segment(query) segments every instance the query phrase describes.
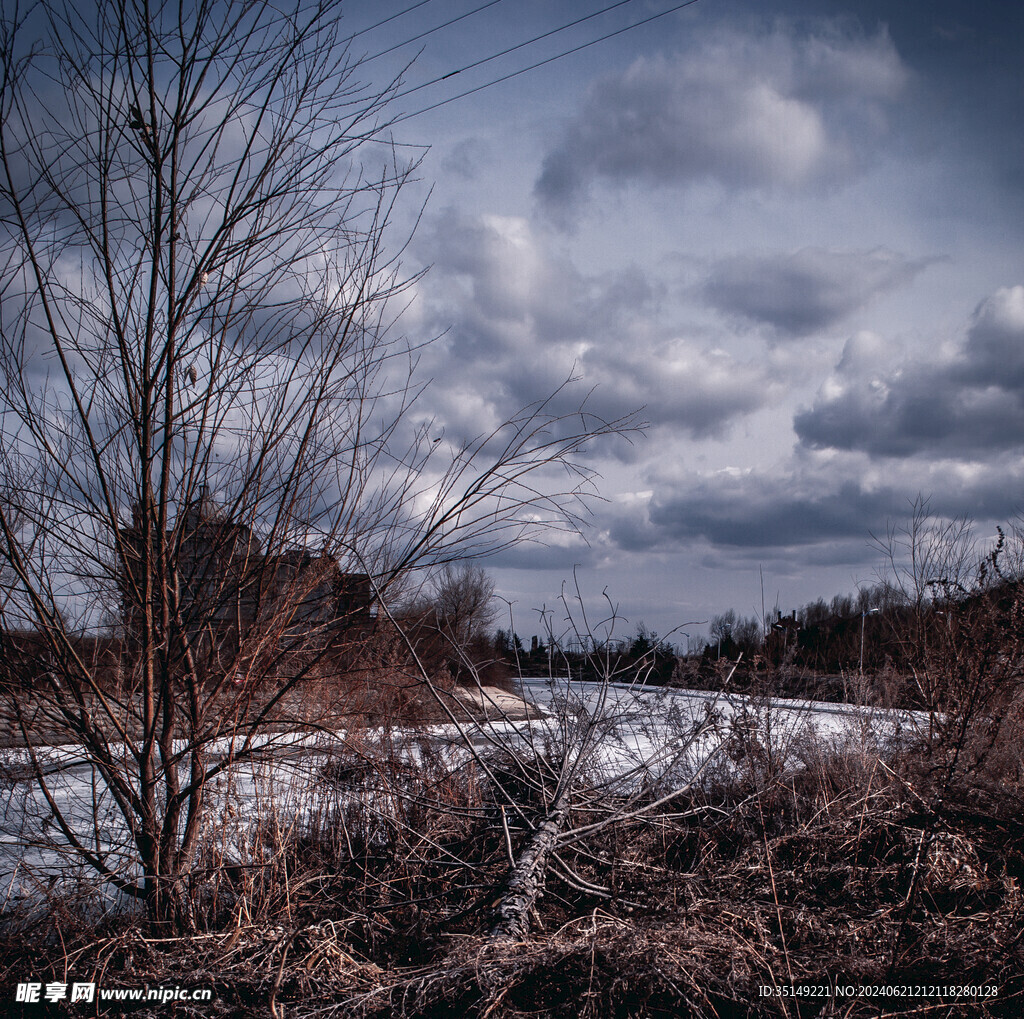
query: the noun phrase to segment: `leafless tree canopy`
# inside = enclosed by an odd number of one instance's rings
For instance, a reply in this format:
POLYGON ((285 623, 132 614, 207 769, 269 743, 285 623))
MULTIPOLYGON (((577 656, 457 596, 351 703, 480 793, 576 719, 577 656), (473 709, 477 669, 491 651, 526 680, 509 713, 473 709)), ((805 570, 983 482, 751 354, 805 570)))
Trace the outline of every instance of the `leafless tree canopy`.
POLYGON ((433 579, 429 601, 438 627, 455 645, 464 646, 472 641, 486 636, 497 615, 497 607, 494 597, 494 581, 481 566, 466 562, 455 564, 445 564, 433 579))
POLYGON ((224 764, 208 748, 231 732, 234 757, 252 752, 252 736, 309 664, 309 649, 335 642, 355 604, 345 586, 369 584, 377 595, 407 571, 510 544, 542 526, 575 526, 591 479, 578 460, 588 438, 624 427, 581 414, 555 420, 540 403, 457 449, 440 444, 410 413, 422 384, 413 374, 415 353, 397 332, 396 316, 413 281, 398 264, 403 245, 388 225, 415 167, 389 139, 389 104, 399 82, 371 83, 339 39, 338 6, 327 1, 286 5, 232 0, 222 3, 101 3, 78 8, 54 2, 5 12, 0 30, 0 357, 2 460, 0 464, 0 627, 17 642, 37 691, 16 704, 17 724, 30 746, 44 730, 79 744, 129 826, 135 873, 101 840, 89 840, 52 805, 64 838, 91 866, 164 916, 179 900, 202 826, 205 785, 224 764), (272 680, 273 689, 240 732, 236 705, 272 680), (120 644, 101 646, 85 638, 111 619, 119 622, 120 644), (571 481, 548 485, 550 467, 571 481))

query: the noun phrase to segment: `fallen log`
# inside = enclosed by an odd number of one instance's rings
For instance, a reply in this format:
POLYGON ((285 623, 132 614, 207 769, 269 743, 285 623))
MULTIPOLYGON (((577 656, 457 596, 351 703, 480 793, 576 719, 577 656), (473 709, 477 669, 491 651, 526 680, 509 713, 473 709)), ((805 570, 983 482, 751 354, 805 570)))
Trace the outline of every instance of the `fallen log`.
POLYGON ((489 941, 523 941, 528 934, 530 912, 543 894, 549 861, 556 847, 567 816, 567 806, 557 805, 550 810, 543 821, 535 830, 511 869, 495 911, 496 921, 490 932, 489 941))

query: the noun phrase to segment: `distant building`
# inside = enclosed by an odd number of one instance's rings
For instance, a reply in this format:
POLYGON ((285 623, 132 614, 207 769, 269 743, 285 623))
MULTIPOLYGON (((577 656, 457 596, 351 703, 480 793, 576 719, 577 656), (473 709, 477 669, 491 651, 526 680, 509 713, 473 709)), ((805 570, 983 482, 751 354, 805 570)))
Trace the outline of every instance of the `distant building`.
MULTIPOLYGON (((183 628, 190 633, 210 632, 218 640, 243 640, 256 626, 297 641, 368 629, 374 624, 376 604, 368 575, 344 572, 333 557, 299 548, 268 556, 249 526, 231 520, 203 488, 197 499, 186 507, 180 525, 166 534, 167 548, 177 568, 179 614, 183 628)), ((130 557, 128 576, 122 579, 122 614, 127 636, 138 634, 144 624, 141 595, 143 526, 137 510, 131 526, 120 531, 130 557)))
POLYGON ((108 636, 67 635, 66 640, 57 641, 57 648, 38 630, 0 630, 0 689, 11 691, 32 688, 42 681, 61 685, 63 676, 68 673, 68 660, 73 657, 77 664, 82 665, 102 683, 107 684, 116 680, 120 673, 122 653, 121 638, 108 636))

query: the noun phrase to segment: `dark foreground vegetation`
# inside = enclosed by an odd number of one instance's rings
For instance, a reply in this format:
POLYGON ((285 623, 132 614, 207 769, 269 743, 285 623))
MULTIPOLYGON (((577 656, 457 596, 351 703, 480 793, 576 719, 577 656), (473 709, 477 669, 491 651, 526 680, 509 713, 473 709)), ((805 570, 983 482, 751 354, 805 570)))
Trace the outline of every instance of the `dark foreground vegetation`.
MULTIPOLYGON (((1002 568, 999 544, 938 592, 933 585, 885 617, 900 648, 900 668, 850 675, 863 692, 898 677, 920 711, 918 725, 894 742, 803 734, 778 753, 778 692, 785 689, 793 657, 762 658, 746 678, 750 711, 679 722, 668 749, 695 746, 714 727, 721 747, 695 781, 636 776, 632 782, 597 781, 589 765, 619 724, 614 709, 604 714, 567 703, 542 742, 499 736, 483 745, 458 735, 449 746, 416 734, 424 724, 472 722, 453 693, 495 665, 494 655, 451 606, 421 604, 391 635, 407 634, 390 667, 363 674, 359 703, 328 718, 322 688, 311 689, 291 728, 345 729, 323 750, 312 778, 296 772, 283 798, 222 809, 213 792, 195 858, 180 869, 173 915, 113 904, 95 874, 66 868, 63 881, 39 880, 35 901, 5 905, 0 932, 0 978, 10 1014, 97 1014, 123 1005, 11 1002, 17 983, 94 981, 101 987, 209 987, 213 1002, 139 1005, 135 1014, 376 1017, 765 1016, 1017 1016, 1024 1012, 1024 702, 1020 583, 1002 568), (382 701, 385 675, 402 676, 400 687, 382 701)), ((515 653, 519 667, 608 681, 659 684, 663 652, 652 634, 617 645, 576 632, 564 652, 558 642, 515 653)), ((717 682, 740 683, 732 666, 717 682)))
MULTIPOLYGON (((261 867, 234 867, 210 845, 206 869, 194 874, 189 922, 176 930, 123 915, 100 917, 88 890, 50 895, 45 909, 7 915, 0 949, 2 986, 12 989, 19 980, 95 979, 107 986, 211 986, 214 1004, 151 1006, 153 1015, 536 1016, 777 1016, 915 1014, 1018 1016, 1024 1008, 1024 843, 1021 703, 1007 711, 998 731, 950 729, 885 761, 864 748, 801 747, 799 767, 779 769, 755 731, 735 727, 726 750, 731 765, 661 807, 656 819, 619 813, 599 789, 575 796, 562 829, 580 834, 562 843, 547 867, 546 892, 533 904, 525 937, 502 935, 495 910, 507 888, 511 864, 529 842, 555 762, 508 755, 488 758, 489 777, 473 764, 455 765, 442 753, 427 753, 415 769, 398 757, 350 753, 325 767, 302 823, 269 814, 255 819, 250 833, 261 867), (808 985, 838 985, 974 985, 983 991, 961 999, 933 994, 907 999, 762 996, 762 985, 808 985), (522 818, 508 810, 503 796, 516 784, 521 794, 522 818)), ((64 1014, 90 1014, 81 1004, 64 1006, 64 1014)))

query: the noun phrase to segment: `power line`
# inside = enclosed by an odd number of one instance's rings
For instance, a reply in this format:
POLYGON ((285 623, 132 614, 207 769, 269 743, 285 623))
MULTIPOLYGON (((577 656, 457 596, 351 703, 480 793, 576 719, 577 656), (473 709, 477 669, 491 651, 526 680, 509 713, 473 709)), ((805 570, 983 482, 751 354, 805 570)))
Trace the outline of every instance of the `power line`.
POLYGON ((501 0, 491 0, 468 12, 446 22, 378 52, 368 57, 359 60, 359 64, 362 65, 428 36, 480 12, 503 1, 501 0))
MULTIPOLYGON (((500 77, 411 113, 400 115, 389 121, 389 127, 431 111, 455 101, 543 66, 654 21, 665 16, 695 4, 699 0, 687 0, 657 14, 566 50, 560 53, 500 77)), ((496 55, 469 65, 433 81, 398 94, 396 99, 415 91, 485 62, 503 54, 496 55)), ((610 10, 632 0, 621 0, 605 10, 610 10)), ((572 24, 577 24, 604 11, 599 11, 572 24)), ((530 43, 524 43, 503 52, 511 52, 530 43)), ((563 29, 557 29, 536 38, 540 39, 563 29)), ((572 27, 568 25, 562 28, 572 27)))
POLYGON ((526 47, 551 36, 555 35, 622 6, 636 1, 634 0, 618 0, 615 3, 551 30, 508 48, 463 66, 429 81, 420 84, 399 93, 394 98, 396 100, 412 94, 437 83, 526 47))
POLYGON ((360 36, 366 34, 419 8, 432 1, 430 0, 418 0, 420 1, 404 9, 375 24, 360 30, 340 40, 340 44, 345 44, 360 36))

